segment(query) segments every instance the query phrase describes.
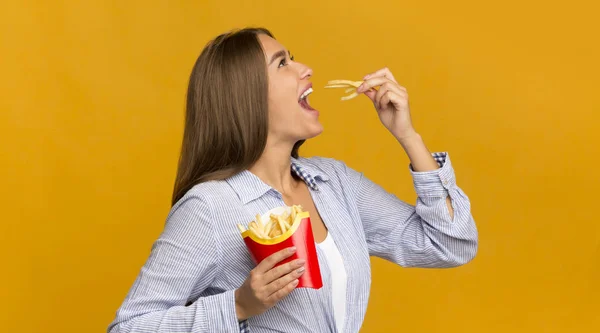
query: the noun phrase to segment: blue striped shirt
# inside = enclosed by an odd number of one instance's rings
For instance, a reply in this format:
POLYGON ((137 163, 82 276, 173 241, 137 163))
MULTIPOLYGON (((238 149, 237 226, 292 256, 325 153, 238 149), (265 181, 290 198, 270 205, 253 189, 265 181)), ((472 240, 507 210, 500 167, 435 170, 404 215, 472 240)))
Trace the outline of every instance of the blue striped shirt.
MULTIPOLYGON (((317 248, 324 286, 320 289, 298 288, 268 311, 240 323, 236 318, 234 290, 242 285, 254 265, 237 228, 237 222, 246 225, 257 214, 285 204, 281 195, 249 171, 244 171, 228 179, 198 184, 173 206, 167 217, 163 232, 153 245, 149 256, 107 331, 111 333, 140 332, 329 332, 336 332, 331 293, 331 277, 323 253, 317 248)), ((418 198, 414 206, 406 203, 338 160, 319 157, 292 159, 292 171, 307 183, 316 207, 340 251, 347 274, 345 332, 358 332, 363 322, 368 302, 371 281, 370 256, 383 258, 404 267, 455 267, 469 262, 476 255, 478 233, 470 211, 470 200, 457 185, 448 153, 434 153, 440 168, 434 171, 416 172, 409 167, 418 198), (455 215, 450 217, 446 202, 449 195, 455 215)))

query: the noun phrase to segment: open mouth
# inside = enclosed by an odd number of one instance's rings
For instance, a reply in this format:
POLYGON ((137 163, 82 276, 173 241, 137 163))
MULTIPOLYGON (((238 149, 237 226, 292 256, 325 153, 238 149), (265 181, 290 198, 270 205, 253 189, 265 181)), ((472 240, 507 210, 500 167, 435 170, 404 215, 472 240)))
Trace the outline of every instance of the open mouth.
POLYGON ((312 87, 309 88, 303 92, 299 99, 298 103, 305 109, 311 111, 317 111, 309 105, 308 100, 308 95, 310 95, 313 91, 312 87))

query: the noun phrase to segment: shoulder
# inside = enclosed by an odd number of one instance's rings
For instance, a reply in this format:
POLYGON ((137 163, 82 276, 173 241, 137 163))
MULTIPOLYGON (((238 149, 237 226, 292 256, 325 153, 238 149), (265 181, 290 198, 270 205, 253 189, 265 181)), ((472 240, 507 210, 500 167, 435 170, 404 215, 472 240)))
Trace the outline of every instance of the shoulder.
POLYGON ((224 180, 220 181, 209 181, 200 183, 194 186, 189 190, 175 203, 171 209, 171 213, 180 209, 202 210, 206 213, 213 211, 214 203, 222 201, 224 197, 226 197, 225 193, 230 188, 224 180))

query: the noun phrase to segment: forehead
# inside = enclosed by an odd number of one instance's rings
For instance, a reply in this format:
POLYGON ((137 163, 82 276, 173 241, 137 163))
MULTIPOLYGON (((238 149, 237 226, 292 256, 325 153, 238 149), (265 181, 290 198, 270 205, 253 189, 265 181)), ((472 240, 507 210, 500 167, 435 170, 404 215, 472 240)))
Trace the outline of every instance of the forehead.
POLYGON ((276 40, 267 35, 263 34, 259 34, 259 40, 262 46, 265 53, 266 58, 269 59, 275 53, 281 50, 285 50, 285 47, 280 43, 276 40))

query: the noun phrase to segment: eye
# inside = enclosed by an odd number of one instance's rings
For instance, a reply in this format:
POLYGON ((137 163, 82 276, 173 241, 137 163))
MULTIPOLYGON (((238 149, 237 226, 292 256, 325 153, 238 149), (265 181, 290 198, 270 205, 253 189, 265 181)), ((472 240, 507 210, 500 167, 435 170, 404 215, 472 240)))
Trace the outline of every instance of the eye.
MULTIPOLYGON (((286 59, 287 58, 283 58, 280 62, 278 66, 279 67, 281 67, 287 65, 288 63, 286 59)), ((293 55, 290 55, 290 61, 294 61, 294 59, 295 59, 293 55)))
POLYGON ((287 62, 285 58, 283 58, 280 62, 278 66, 279 67, 281 67, 287 65, 287 62))

